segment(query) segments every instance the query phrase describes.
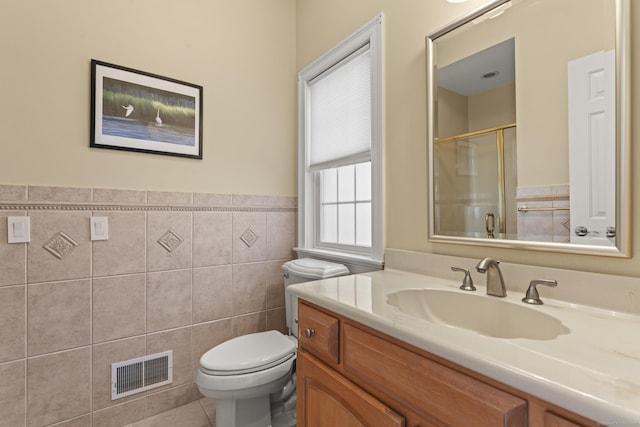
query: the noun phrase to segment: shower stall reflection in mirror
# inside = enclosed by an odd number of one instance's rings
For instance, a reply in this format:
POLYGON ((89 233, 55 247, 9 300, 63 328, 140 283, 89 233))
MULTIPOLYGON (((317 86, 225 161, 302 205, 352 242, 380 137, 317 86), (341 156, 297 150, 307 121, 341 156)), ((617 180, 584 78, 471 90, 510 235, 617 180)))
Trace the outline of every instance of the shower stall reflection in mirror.
POLYGON ((516 123, 502 125, 440 138, 436 138, 434 163, 437 171, 435 184, 436 190, 435 211, 436 229, 439 234, 453 235, 463 237, 498 238, 502 239, 517 238, 516 187, 517 183, 516 164, 516 123))

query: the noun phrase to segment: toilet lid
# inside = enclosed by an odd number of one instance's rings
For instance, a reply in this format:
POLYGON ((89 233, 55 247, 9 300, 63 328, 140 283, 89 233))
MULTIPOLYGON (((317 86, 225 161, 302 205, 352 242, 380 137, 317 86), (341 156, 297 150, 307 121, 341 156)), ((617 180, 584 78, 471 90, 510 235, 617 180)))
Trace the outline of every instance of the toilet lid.
POLYGON ((219 375, 230 374, 248 373, 267 368, 292 357, 295 353, 295 343, 280 332, 273 330, 240 336, 220 344, 208 351, 201 357, 200 364, 203 369, 219 375))

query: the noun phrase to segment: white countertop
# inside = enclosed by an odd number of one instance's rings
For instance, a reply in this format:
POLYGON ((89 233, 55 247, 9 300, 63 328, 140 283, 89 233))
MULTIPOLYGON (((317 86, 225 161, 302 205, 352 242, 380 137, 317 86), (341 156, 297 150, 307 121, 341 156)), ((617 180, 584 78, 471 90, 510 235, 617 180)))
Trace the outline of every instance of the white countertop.
MULTIPOLYGON (((616 427, 640 426, 640 316, 577 305, 542 297, 545 304, 541 306, 527 306, 558 318, 571 331, 552 340, 512 339, 493 338, 468 330, 431 322, 407 315, 387 303, 387 295, 403 289, 434 288, 458 291, 459 282, 425 275, 387 269, 379 271, 292 285, 286 289, 302 298, 472 370, 605 425, 616 427)), ((507 300, 521 305, 522 294, 508 290, 507 300)), ((476 294, 487 298, 484 286, 477 286, 476 294)))

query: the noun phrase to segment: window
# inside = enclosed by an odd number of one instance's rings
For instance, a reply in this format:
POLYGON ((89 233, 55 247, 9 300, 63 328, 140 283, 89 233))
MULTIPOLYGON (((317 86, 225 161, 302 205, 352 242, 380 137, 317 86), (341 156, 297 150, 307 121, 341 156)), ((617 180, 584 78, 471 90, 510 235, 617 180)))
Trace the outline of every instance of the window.
POLYGON ((299 72, 299 136, 298 140, 299 158, 298 172, 299 180, 299 252, 327 256, 343 261, 363 262, 376 268, 381 265, 383 252, 382 229, 382 14, 378 16, 299 72))

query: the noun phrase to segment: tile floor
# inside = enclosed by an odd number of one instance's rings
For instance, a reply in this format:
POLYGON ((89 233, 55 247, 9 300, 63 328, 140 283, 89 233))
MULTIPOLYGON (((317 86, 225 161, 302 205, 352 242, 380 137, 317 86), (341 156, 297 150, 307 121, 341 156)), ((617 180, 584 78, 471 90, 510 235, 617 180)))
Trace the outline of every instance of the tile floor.
POLYGON ((141 421, 130 424, 124 427, 215 427, 215 407, 213 403, 210 399, 202 399, 183 406, 167 411, 141 421))

